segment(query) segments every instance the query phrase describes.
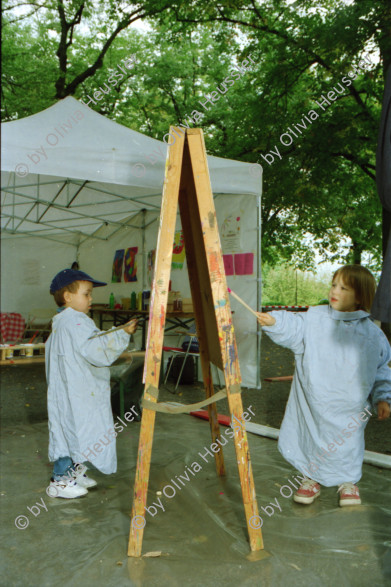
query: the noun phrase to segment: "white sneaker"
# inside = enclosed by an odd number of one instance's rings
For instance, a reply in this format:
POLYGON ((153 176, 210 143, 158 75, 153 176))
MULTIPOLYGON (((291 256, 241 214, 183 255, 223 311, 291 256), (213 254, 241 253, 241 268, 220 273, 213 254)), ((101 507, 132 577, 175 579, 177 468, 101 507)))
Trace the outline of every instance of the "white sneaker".
POLYGON ((311 479, 306 478, 300 487, 294 495, 293 500, 298 503, 306 504, 310 504, 314 502, 316 498, 318 498, 320 494, 320 485, 315 481, 311 479))
POLYGON ((339 506, 344 507, 342 506, 355 505, 361 505, 361 501, 358 487, 354 484, 350 482, 345 482, 339 486, 337 491, 340 492, 339 501, 339 506))
POLYGON ((49 485, 46 490, 47 495, 50 497, 58 497, 70 499, 79 497, 87 495, 88 493, 87 489, 81 486, 73 479, 64 477, 60 480, 51 480, 49 485))
POLYGON ((97 486, 97 482, 91 478, 90 478, 84 473, 88 470, 87 467, 81 464, 76 464, 73 473, 73 477, 79 486, 88 489, 97 486))

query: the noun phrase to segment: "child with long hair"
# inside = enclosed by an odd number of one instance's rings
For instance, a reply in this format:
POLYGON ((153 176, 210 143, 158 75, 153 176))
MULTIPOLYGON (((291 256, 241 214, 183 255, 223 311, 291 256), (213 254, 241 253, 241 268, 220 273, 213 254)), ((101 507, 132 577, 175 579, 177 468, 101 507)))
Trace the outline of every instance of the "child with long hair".
POLYGON ((274 342, 294 351, 296 367, 290 394, 280 432, 278 447, 285 459, 304 475, 304 481, 294 496, 294 501, 310 505, 320 494, 320 484, 327 486, 338 486, 340 506, 362 504, 356 483, 361 479, 364 453, 364 431, 370 408, 376 412, 379 420, 385 420, 390 416, 391 396, 391 370, 388 364, 391 359, 391 348, 385 335, 372 321, 369 314, 376 288, 375 280, 370 271, 359 265, 346 265, 335 272, 329 294, 329 305, 309 308, 308 312, 295 314, 284 311, 258 313, 258 322, 274 342))

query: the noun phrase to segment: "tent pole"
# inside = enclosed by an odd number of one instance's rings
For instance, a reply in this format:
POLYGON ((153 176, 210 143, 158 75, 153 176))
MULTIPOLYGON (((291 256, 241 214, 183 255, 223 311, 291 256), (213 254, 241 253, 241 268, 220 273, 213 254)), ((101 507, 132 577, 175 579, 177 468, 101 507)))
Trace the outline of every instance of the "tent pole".
POLYGON ((142 270, 143 272, 142 285, 143 283, 142 289, 143 291, 147 289, 146 284, 146 261, 145 248, 145 244, 146 236, 145 238, 146 226, 146 214, 147 210, 145 209, 146 208, 142 209, 142 262, 143 266, 142 270))
MULTIPOLYGON (((257 222, 258 226, 257 235, 257 281, 256 279, 257 287, 257 303, 256 307, 258 312, 262 312, 262 288, 261 255, 261 229, 262 231, 261 222, 261 198, 259 195, 257 198, 257 222)), ((256 384, 256 388, 261 389, 260 364, 261 366, 261 327, 257 322, 257 361, 256 384)))

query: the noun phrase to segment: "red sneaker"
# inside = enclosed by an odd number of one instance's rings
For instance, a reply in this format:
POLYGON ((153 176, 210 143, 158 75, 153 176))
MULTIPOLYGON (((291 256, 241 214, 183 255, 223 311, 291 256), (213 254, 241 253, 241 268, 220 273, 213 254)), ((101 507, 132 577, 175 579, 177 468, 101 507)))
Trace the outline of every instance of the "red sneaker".
POLYGON ((361 501, 359 493, 359 490, 357 486, 350 482, 345 482, 338 487, 338 492, 340 492, 339 501, 339 506, 360 505, 361 501))
POLYGON ((306 504, 310 504, 314 502, 314 501, 320 494, 320 485, 316 482, 310 479, 306 479, 295 494, 293 498, 295 502, 306 504))

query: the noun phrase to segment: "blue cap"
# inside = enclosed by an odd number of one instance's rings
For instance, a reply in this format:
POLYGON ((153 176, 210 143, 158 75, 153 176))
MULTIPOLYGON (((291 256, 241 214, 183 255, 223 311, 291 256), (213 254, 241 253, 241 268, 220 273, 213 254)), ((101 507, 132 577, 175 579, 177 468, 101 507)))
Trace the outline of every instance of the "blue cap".
POLYGON ((50 293, 53 294, 57 291, 70 284, 76 281, 88 281, 92 283, 94 287, 106 286, 107 283, 95 280, 87 274, 79 270, 68 269, 64 269, 57 274, 52 281, 50 288, 50 293))

